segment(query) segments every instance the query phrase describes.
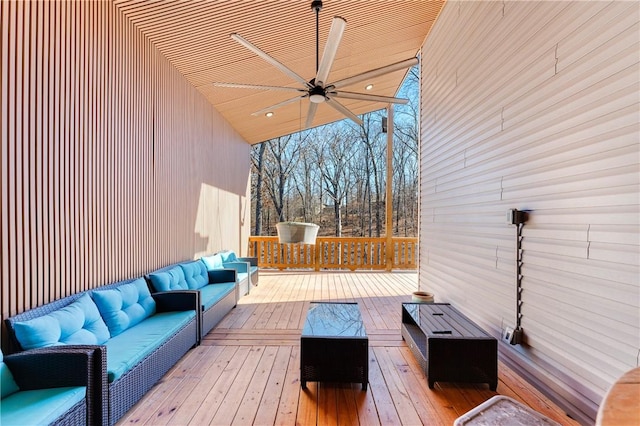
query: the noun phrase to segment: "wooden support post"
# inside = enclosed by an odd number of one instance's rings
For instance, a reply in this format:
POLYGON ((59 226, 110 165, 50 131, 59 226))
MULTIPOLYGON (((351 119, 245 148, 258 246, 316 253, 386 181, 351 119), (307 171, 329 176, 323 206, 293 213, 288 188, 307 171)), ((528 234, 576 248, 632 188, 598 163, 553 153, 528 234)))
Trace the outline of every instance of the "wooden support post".
POLYGON ((393 172, 393 138, 394 132, 393 109, 393 104, 389 104, 387 108, 387 168, 386 191, 386 213, 385 217, 386 233, 386 246, 385 250, 386 256, 386 270, 391 271, 393 267, 394 255, 393 238, 393 205, 392 194, 393 172))
POLYGON ((316 238, 316 243, 313 247, 314 253, 314 268, 315 272, 320 270, 320 266, 321 258, 323 250, 323 243, 316 238))

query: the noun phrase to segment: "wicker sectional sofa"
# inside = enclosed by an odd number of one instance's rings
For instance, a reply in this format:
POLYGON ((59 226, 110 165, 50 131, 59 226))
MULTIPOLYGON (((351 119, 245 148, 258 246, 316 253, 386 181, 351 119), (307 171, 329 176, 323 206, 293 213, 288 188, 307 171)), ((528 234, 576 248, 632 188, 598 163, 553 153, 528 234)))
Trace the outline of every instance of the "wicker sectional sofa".
MULTIPOLYGON (((96 424, 115 424, 183 355, 199 341, 200 293, 192 290, 176 291, 151 294, 144 278, 138 278, 75 294, 5 319, 13 352, 45 347, 58 348, 62 345, 79 344, 97 345, 106 354, 106 376, 103 394, 93 393, 93 406, 105 406, 104 413, 98 413, 96 424)), ((70 371, 76 367, 64 369, 70 371)))
MULTIPOLYGON (((202 337, 218 324, 223 317, 236 306, 239 295, 238 269, 224 268, 208 268, 204 259, 166 266, 140 278, 114 283, 68 296, 5 319, 10 345, 6 356, 0 355, 0 370, 2 381, 2 424, 23 423, 20 416, 42 406, 52 397, 55 409, 42 415, 38 424, 66 424, 113 425, 191 348, 199 344, 202 337), (33 393, 36 387, 44 388, 43 392, 33 393), (42 369, 54 371, 41 374, 42 369), (63 390, 53 392, 50 387, 63 390), (40 375, 37 381, 31 378, 40 375)), ((239 264, 248 278, 250 264, 246 262, 239 264)))

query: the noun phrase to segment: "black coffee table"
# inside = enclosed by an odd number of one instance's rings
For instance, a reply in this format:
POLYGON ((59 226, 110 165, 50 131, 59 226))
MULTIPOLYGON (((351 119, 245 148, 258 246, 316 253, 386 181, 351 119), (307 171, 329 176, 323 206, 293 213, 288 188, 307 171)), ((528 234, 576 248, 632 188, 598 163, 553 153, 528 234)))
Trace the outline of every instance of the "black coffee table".
POLYGON ((304 390, 307 381, 342 382, 352 382, 361 383, 363 391, 367 389, 368 379, 368 339, 357 303, 311 302, 302 332, 301 339, 301 385, 304 390))

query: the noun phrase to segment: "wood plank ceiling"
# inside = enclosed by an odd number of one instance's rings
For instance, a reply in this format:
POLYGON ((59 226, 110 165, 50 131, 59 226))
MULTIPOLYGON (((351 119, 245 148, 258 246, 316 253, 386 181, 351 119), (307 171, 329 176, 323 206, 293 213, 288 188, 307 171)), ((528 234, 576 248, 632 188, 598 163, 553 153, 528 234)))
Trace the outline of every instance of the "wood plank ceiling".
MULTIPOLYGON (((270 118, 252 113, 297 95, 289 92, 214 87, 211 82, 227 82, 278 86, 299 87, 297 83, 230 38, 231 32, 239 34, 306 79, 311 80, 315 74, 315 17, 310 0, 281 0, 273 1, 243 0, 239 1, 219 0, 114 0, 116 7, 142 31, 168 60, 213 104, 243 138, 252 144, 299 131, 304 127, 309 100, 305 99, 274 110, 274 115, 270 118)), ((321 55, 334 15, 346 18, 347 25, 329 76, 330 82, 416 56, 445 1, 396 0, 392 1, 325 0, 320 16, 320 51, 321 55)), ((402 70, 368 81, 341 88, 346 91, 363 92, 366 85, 370 83, 375 87, 368 93, 394 97, 407 71, 402 70)), ((340 102, 357 115, 384 108, 387 104, 344 99, 340 102)), ((312 126, 316 126, 343 119, 342 115, 326 105, 320 104, 312 126)))

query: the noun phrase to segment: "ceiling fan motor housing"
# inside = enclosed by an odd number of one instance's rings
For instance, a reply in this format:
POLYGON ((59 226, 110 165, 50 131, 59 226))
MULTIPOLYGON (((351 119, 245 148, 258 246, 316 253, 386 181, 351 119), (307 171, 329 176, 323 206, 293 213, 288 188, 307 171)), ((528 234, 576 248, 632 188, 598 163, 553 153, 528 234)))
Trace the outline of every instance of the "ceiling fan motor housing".
POLYGON ((316 103, 321 103, 325 101, 326 100, 326 96, 325 89, 320 86, 316 85, 315 84, 313 88, 309 90, 309 98, 311 102, 316 103))

